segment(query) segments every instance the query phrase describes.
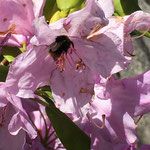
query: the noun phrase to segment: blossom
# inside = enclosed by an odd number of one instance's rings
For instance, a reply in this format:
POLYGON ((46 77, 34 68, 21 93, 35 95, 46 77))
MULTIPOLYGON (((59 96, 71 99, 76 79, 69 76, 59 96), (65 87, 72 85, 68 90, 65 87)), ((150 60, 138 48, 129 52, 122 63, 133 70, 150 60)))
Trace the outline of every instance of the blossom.
POLYGON ((20 150, 22 146, 23 148, 25 136, 25 131, 31 137, 29 138, 34 138, 38 135, 37 134, 31 122, 28 117, 28 113, 32 111, 37 109, 37 104, 29 101, 30 100, 23 100, 9 93, 8 92, 6 83, 1 82, 0 85, 0 111, 0 129, 1 135, 0 137, 3 144, 1 144, 2 149, 9 149, 20 150), (6 144, 6 141, 10 139, 12 141, 12 145, 10 144, 6 144), (20 142, 19 145, 17 140, 21 141, 20 142), (3 134, 6 134, 5 137, 3 134), (13 142, 14 140, 15 144, 13 142))
POLYGON ((34 1, 28 0, 22 0, 16 1, 18 0, 10 0, 4 1, 6 0, 0 0, 0 23, 0 41, 5 41, 0 44, 0 46, 6 45, 17 46, 21 46, 22 43, 28 41, 28 40, 33 34, 32 23, 35 18, 41 16, 42 14, 42 9, 44 5, 45 1, 43 0, 38 1, 38 3, 34 1), (8 36, 8 35, 10 35, 9 39, 8 36))
POLYGON ((21 150, 23 148, 24 142, 25 133, 22 129, 16 136, 10 134, 8 130, 9 121, 10 121, 13 114, 14 114, 14 110, 9 104, 9 106, 1 108, 0 109, 0 141, 1 139, 0 145, 0 149, 7 150, 11 149, 14 150, 21 150), (8 144, 8 141, 12 142, 8 144))
POLYGON ((91 104, 91 107, 88 116, 90 120, 93 125, 93 131, 92 135, 93 139, 93 142, 97 142, 96 147, 101 145, 100 137, 101 137, 106 141, 113 145, 111 147, 115 147, 120 144, 124 144, 128 147, 134 145, 137 141, 136 133, 135 128, 136 130, 136 125, 133 119, 135 117, 140 116, 149 112, 150 110, 149 90, 150 84, 150 78, 149 80, 150 71, 147 72, 142 74, 138 76, 132 78, 122 79, 121 80, 117 79, 113 76, 109 79, 106 81, 99 79, 99 83, 97 82, 96 81, 95 88, 95 96, 90 104, 91 104), (103 123, 103 129, 101 126, 103 123), (101 94, 103 91, 103 95, 101 94))
POLYGON ((34 32, 35 36, 31 39, 31 43, 35 46, 28 51, 20 55, 15 59, 10 68, 6 82, 10 85, 8 88, 10 93, 12 93, 20 97, 27 98, 34 96, 34 92, 37 88, 46 84, 50 84, 52 91, 53 96, 56 101, 56 104, 63 112, 76 114, 77 116, 81 116, 86 113, 89 105, 90 100, 93 94, 94 83, 93 74, 99 74, 105 77, 107 77, 112 74, 121 70, 127 67, 128 61, 121 52, 122 46, 122 39, 119 38, 117 34, 111 32, 106 35, 104 31, 96 40, 92 36, 97 30, 101 30, 106 27, 107 29, 108 20, 105 18, 104 13, 96 0, 88 0, 85 7, 81 10, 71 14, 66 18, 64 18, 48 25, 46 23, 43 17, 34 20, 34 32), (62 53, 59 58, 52 56, 52 52, 50 52, 50 45, 54 45, 54 43, 57 37, 64 35, 71 41, 70 48, 66 50, 67 52, 66 54, 62 53))
POLYGON ((27 134, 26 138, 26 142, 24 148, 26 150, 30 149, 29 148, 33 150, 45 150, 50 149, 65 150, 64 146, 62 145, 55 132, 51 124, 49 119, 46 114, 44 106, 40 105, 38 110, 34 111, 29 114, 29 117, 33 124, 36 130, 38 135, 35 139, 31 139, 27 134))
POLYGON ((12 94, 8 93, 6 84, 1 82, 0 85, 0 92, 1 90, 0 97, 0 131, 1 135, 0 137, 3 144, 0 145, 0 148, 7 150, 8 149, 17 150, 24 149, 22 148, 27 149, 31 148, 37 150, 37 148, 41 150, 41 149, 45 150, 48 148, 63 150, 64 148, 60 141, 57 137, 55 132, 51 124, 49 119, 46 114, 44 106, 42 106, 33 101, 26 99, 21 99, 12 94), (8 140, 12 141, 12 144, 5 144, 8 140))
POLYGON ((102 0, 98 0, 99 3, 103 10, 105 14, 106 18, 108 18, 112 16, 114 12, 114 9, 113 0, 106 0, 108 1, 102 0), (109 10, 108 8, 109 5, 109 10))

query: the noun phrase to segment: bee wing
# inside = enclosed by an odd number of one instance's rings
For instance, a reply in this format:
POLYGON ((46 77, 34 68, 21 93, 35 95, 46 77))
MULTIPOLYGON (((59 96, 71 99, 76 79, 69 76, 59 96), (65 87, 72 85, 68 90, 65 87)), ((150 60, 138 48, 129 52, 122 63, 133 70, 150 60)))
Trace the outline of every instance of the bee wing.
POLYGON ((53 42, 49 47, 51 52, 55 52, 56 51, 61 47, 63 42, 53 42))

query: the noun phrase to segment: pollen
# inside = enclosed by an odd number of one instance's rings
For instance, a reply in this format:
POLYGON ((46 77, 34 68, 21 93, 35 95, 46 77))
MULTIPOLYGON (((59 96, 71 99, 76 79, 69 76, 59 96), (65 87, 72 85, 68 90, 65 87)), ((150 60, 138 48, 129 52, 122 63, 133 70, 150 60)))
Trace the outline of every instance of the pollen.
POLYGON ((120 16, 116 16, 116 22, 119 22, 124 24, 125 22, 124 18, 120 16))
POLYGON ((80 93, 89 93, 89 90, 85 88, 81 88, 80 91, 80 93))
POLYGON ((81 58, 80 61, 79 60, 76 64, 76 70, 79 70, 77 69, 82 68, 84 71, 86 67, 83 61, 82 60, 81 58))
POLYGON ((95 95, 94 90, 95 89, 90 90, 86 88, 81 88, 80 91, 80 93, 88 93, 92 96, 94 96, 95 95))
POLYGON ((60 68, 60 72, 63 72, 65 69, 65 58, 64 57, 60 57, 60 59, 59 57, 57 61, 56 64, 57 62, 57 67, 60 68))

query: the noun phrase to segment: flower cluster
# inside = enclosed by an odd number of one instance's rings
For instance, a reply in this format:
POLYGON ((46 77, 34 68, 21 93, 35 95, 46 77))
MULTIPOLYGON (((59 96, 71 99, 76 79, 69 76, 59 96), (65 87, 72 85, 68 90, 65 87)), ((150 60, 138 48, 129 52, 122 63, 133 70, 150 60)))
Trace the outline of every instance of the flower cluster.
MULTIPOLYGON (((114 8, 112 0, 87 0, 83 9, 69 14, 66 18, 62 18, 54 22, 47 24, 45 17, 43 15, 43 8, 46 3, 45 0, 39 0, 38 2, 34 0, 0 0, 0 52, 2 55, 2 49, 5 45, 9 46, 22 47, 23 43, 27 45, 23 53, 16 57, 10 65, 7 77, 5 82, 0 82, 0 149, 6 150, 10 149, 15 150, 51 150, 55 149, 60 150, 66 150, 65 145, 63 140, 59 136, 53 127, 53 122, 49 120, 43 104, 47 103, 42 97, 35 94, 36 89, 45 86, 50 86, 51 91, 55 106, 61 111, 70 117, 70 118, 91 140, 90 150, 132 150, 137 148, 138 139, 136 135, 136 131, 137 123, 132 119, 142 116, 150 111, 150 70, 144 73, 135 77, 124 79, 118 79, 115 74, 122 70, 127 68, 132 59, 134 49, 132 43, 132 38, 129 34, 135 30, 141 30, 148 31, 150 27, 150 14, 141 11, 137 11, 127 16, 113 16, 114 8), (7 144, 9 139, 11 144, 7 144), (34 101, 38 99, 38 103, 34 101)), ((139 149, 150 149, 150 146, 147 145, 139 149)))

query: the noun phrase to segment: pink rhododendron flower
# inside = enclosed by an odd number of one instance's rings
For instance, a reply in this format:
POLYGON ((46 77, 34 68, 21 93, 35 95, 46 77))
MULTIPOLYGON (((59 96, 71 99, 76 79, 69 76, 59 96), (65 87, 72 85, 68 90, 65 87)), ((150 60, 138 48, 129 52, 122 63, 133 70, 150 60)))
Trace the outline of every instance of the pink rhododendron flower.
POLYGON ((3 38, 5 39, 5 43, 2 44, 8 45, 19 46, 24 42, 28 40, 28 38, 32 36, 33 34, 32 23, 36 16, 37 17, 38 17, 42 15, 42 9, 45 2, 45 0, 41 0, 37 2, 30 0, 0 0, 0 41, 4 39, 3 38), (11 34, 10 38, 6 38, 8 34, 11 34))
POLYGON ((23 100, 19 98, 14 95, 8 93, 7 89, 7 85, 6 84, 1 82, 0 85, 0 101, 1 115, 1 121, 2 129, 5 125, 5 120, 7 120, 7 116, 5 114, 9 113, 6 111, 10 111, 11 109, 11 118, 9 119, 10 121, 8 124, 8 131, 13 135, 17 135, 20 130, 22 129, 28 133, 30 137, 30 138, 34 138, 38 135, 37 134, 33 126, 31 121, 30 121, 28 117, 28 113, 34 109, 37 109, 37 104, 29 101, 30 100, 23 100), (33 107, 32 109, 30 108, 33 107))
POLYGON ((33 48, 17 57, 13 63, 8 74, 7 81, 5 82, 9 83, 10 87, 8 88, 10 93, 16 94, 17 96, 26 98, 34 96, 34 92, 37 87, 47 84, 50 84, 52 90, 53 96, 56 101, 56 105, 63 111, 69 113, 74 113, 79 116, 87 112, 87 106, 93 94, 94 80, 92 74, 95 73, 107 77, 112 74, 121 70, 126 67, 129 61, 126 59, 121 51, 123 51, 122 46, 123 42, 117 34, 108 31, 106 35, 104 31, 97 39, 97 36, 95 40, 92 36, 97 30, 105 30, 102 28, 107 28, 108 20, 105 18, 104 13, 96 0, 88 0, 85 7, 81 10, 71 14, 66 18, 60 20, 49 25, 47 25, 43 17, 39 18, 34 21, 34 30, 35 36, 31 39, 31 43, 35 45, 33 48), (67 53, 64 51, 58 55, 53 49, 57 43, 55 41, 57 37, 62 35, 66 35, 69 39, 70 45, 67 50, 67 53))
POLYGON ((149 94, 150 80, 149 75, 150 77, 150 71, 147 72, 133 78, 117 80, 119 79, 117 79, 113 76, 105 82, 99 78, 99 84, 96 80, 95 89, 95 96, 90 104, 91 104, 91 107, 88 116, 91 121, 93 125, 93 142, 97 141, 97 145, 102 145, 99 142, 99 138, 101 137, 106 141, 114 145, 115 148, 118 144, 126 144, 129 146, 136 143, 137 142, 137 138, 135 133, 136 125, 134 122, 133 117, 139 116, 149 112, 150 110, 150 103, 149 94), (105 93, 102 96, 101 92, 105 93), (102 123, 105 126, 101 127, 102 123))
POLYGON ((25 137, 25 132, 22 130, 21 129, 17 135, 14 135, 16 136, 10 134, 8 130, 9 121, 11 120, 12 116, 14 113, 14 109, 10 105, 2 108, 1 106, 0 111, 0 149, 3 150, 23 150, 23 148, 25 137))
POLYGON ((29 136, 27 135, 25 147, 25 150, 28 150, 29 148, 33 150, 45 150, 50 149, 65 150, 64 146, 62 145, 60 141, 57 137, 55 132, 51 124, 49 119, 46 114, 45 109, 41 104, 39 110, 35 111, 29 114, 30 119, 33 123, 35 128, 37 131, 38 136, 34 139, 29 138, 29 136))
POLYGON ((106 18, 108 18, 112 16, 114 12, 114 9, 113 0, 98 0, 99 3, 103 10, 105 14, 106 18), (109 10, 108 8, 109 5, 109 10))

